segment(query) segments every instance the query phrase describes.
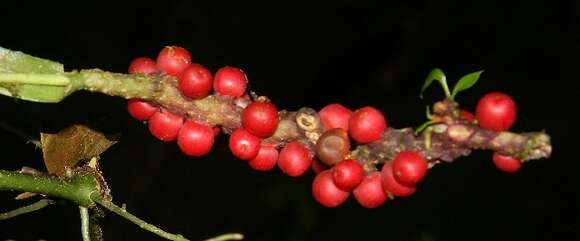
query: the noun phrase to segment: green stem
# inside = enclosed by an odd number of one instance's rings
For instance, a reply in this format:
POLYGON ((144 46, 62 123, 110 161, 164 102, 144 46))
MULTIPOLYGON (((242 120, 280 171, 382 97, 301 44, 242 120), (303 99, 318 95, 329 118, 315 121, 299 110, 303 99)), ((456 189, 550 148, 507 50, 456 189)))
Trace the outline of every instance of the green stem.
POLYGON ((442 86, 445 93, 446 97, 452 100, 453 100, 453 96, 452 98, 451 93, 448 86, 446 79, 446 76, 445 78, 444 76, 442 81, 439 81, 441 85, 442 86))
POLYGON ((87 207, 79 206, 80 215, 81 219, 81 230, 83 241, 91 241, 89 229, 89 214, 88 209, 87 207))
POLYGON ((417 135, 426 128, 430 126, 432 124, 436 122, 432 120, 430 120, 425 122, 415 129, 414 133, 416 134, 414 135, 417 135))
POLYGON ((20 215, 39 210, 53 203, 51 200, 45 199, 43 199, 33 204, 22 207, 19 208, 5 213, 0 213, 0 220, 3 220, 15 217, 20 215))
POLYGON ((66 76, 61 74, 49 74, 27 73, 0 73, 0 83, 19 84, 39 85, 56 86, 66 86, 70 83, 70 79, 66 76))
POLYGON ((124 209, 120 207, 109 201, 103 200, 99 195, 93 195, 93 200, 97 203, 109 210, 139 226, 139 227, 155 234, 159 236, 169 240, 180 241, 189 241, 181 235, 177 234, 173 234, 166 232, 159 228, 153 225, 148 223, 141 219, 128 212, 124 209))
POLYGON ((45 175, 34 175, 12 171, 0 170, 0 190, 7 190, 27 192, 39 193, 54 197, 67 199, 83 206, 88 206, 92 204, 91 195, 93 193, 99 193, 95 178, 88 174, 84 175, 77 175, 69 180, 64 180, 57 177, 45 175))
POLYGON ((236 240, 243 240, 244 238, 244 236, 242 234, 238 233, 231 233, 227 234, 223 234, 203 241, 219 241, 236 240))

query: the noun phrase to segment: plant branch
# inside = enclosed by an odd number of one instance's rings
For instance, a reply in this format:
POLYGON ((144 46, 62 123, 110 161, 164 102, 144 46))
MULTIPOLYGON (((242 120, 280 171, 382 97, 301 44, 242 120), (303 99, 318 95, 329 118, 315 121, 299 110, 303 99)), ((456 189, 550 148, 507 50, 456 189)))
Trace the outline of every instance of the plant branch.
POLYGON ((219 241, 236 240, 243 240, 244 238, 245 237, 241 234, 237 233, 231 233, 227 234, 223 234, 203 241, 219 241))
POLYGON ((39 210, 53 203, 51 200, 46 199, 42 199, 30 205, 24 206, 8 212, 4 213, 0 213, 0 220, 3 220, 15 217, 20 215, 39 210))
POLYGON ((48 175, 35 175, 14 171, 0 170, 0 190, 7 190, 27 192, 40 193, 53 197, 66 199, 74 202, 82 206, 89 206, 94 203, 91 199, 91 193, 99 193, 98 185, 94 177, 90 175, 75 175, 69 179, 63 179, 48 175))
POLYGON ((89 229, 90 231, 89 220, 89 212, 87 207, 79 206, 80 215, 81 221, 81 230, 83 241, 91 241, 90 234, 89 229))
MULTIPOLYGON (((551 153, 550 137, 545 133, 535 132, 526 133, 496 132, 483 129, 474 124, 460 119, 457 114, 458 104, 449 98, 433 104, 434 114, 430 131, 416 134, 409 128, 398 129, 388 128, 383 134, 383 138, 367 145, 359 145, 350 155, 366 164, 389 162, 400 150, 411 149, 420 152, 433 164, 443 161, 450 161, 468 154, 475 149, 487 149, 517 157, 524 161, 549 157, 551 153)), ((112 73, 96 69, 63 73, 70 80, 69 87, 61 92, 66 94, 70 91, 80 89, 126 98, 139 98, 158 105, 166 110, 190 119, 222 127, 226 134, 241 126, 241 112, 251 100, 247 98, 232 98, 214 94, 201 99, 193 100, 181 95, 175 77, 161 74, 135 75, 112 73)), ((295 111, 280 111, 280 118, 277 131, 264 142, 280 146, 291 141, 300 141, 307 145, 312 151, 323 130, 315 110, 306 107, 295 111)), ((3 61, 0 54, 0 73, 2 64, 9 66, 21 66, 10 61, 3 61)), ((432 77, 444 83, 444 75, 432 77)), ((0 87, 10 90, 6 85, 0 83, 0 87)), ((444 88, 448 97, 448 88, 444 88)), ((29 100, 37 96, 28 96, 29 100)), ((257 98, 268 99, 262 96, 257 98)), ((60 76, 62 73, 54 73, 60 76)))
POLYGON ((93 199, 94 201, 107 209, 124 218, 128 220, 142 228, 157 235, 169 240, 180 241, 189 241, 181 235, 168 233, 153 225, 148 223, 141 219, 128 212, 124 209, 107 200, 103 200, 100 196, 94 196, 93 199))
POLYGON ((0 128, 12 133, 17 136, 25 140, 30 143, 34 144, 37 148, 41 147, 40 139, 39 141, 38 138, 33 137, 22 130, 19 129, 9 124, 4 122, 0 122, 0 128))

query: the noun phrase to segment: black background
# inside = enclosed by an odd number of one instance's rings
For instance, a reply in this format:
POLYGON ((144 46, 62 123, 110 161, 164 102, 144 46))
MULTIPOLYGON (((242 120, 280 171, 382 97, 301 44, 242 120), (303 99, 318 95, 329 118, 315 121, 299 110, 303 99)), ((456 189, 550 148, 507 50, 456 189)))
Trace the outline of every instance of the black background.
MULTIPOLYGON (((140 56, 154 57, 164 45, 180 45, 190 50, 193 60, 214 71, 222 65, 239 66, 247 72, 252 90, 272 98, 280 109, 296 109, 305 105, 318 109, 331 102, 340 102, 352 108, 371 104, 384 111, 391 127, 415 126, 424 121, 424 106, 443 96, 439 87, 431 87, 424 101, 417 98, 424 76, 434 67, 441 67, 452 81, 467 73, 484 69, 481 81, 472 89, 459 95, 458 102, 472 110, 479 96, 491 90, 500 90, 511 94, 518 103, 519 112, 514 131, 547 131, 553 138, 554 151, 552 158, 529 162, 516 174, 502 174, 491 164, 489 152, 480 151, 449 165, 441 165, 431 170, 413 197, 391 201, 376 210, 365 210, 352 199, 337 209, 321 208, 310 195, 311 173, 299 178, 285 177, 277 170, 267 173, 254 172, 244 163, 233 158, 227 149, 225 136, 219 138, 211 154, 202 158, 190 158, 182 155, 175 144, 166 144, 154 139, 145 126, 130 118, 123 99, 85 92, 72 95, 60 104, 39 104, 0 97, 1 121, 36 136, 39 131, 56 131, 74 123, 86 124, 108 134, 121 134, 120 142, 102 155, 102 166, 116 203, 125 203, 131 212, 169 231, 181 233, 195 241, 226 232, 242 232, 251 240, 406 240, 425 241, 450 240, 580 240, 578 216, 578 159, 569 148, 577 143, 578 75, 580 41, 578 1, 419 1, 358 1, 324 2, 257 2, 187 1, 106 3, 98 1, 81 1, 70 3, 21 1, 13 6, 3 4, 0 16, 0 46, 62 62, 67 69, 95 68, 124 73, 131 59, 140 56)), ((38 212, 0 222, 0 240, 81 240, 78 209, 72 205, 56 205, 38 212)), ((43 169, 39 150, 5 130, 0 130, 0 168, 14 170, 24 165, 43 169)), ((110 213, 103 221, 106 240, 162 240, 110 213)), ((6 211, 23 204, 12 200, 14 192, 1 192, 0 211, 6 211)))

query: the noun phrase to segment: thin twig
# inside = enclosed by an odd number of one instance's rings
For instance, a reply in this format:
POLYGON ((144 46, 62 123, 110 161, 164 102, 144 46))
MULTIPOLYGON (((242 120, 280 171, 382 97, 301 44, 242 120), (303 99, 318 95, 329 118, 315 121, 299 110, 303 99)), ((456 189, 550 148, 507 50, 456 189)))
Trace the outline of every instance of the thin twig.
POLYGON ((177 234, 172 234, 162 230, 154 225, 150 224, 128 212, 124 209, 120 207, 109 201, 104 200, 100 197, 96 197, 92 200, 97 203, 109 210, 126 219, 132 222, 142 228, 157 235, 169 240, 180 241, 189 241, 181 235, 177 234))
POLYGON ((236 240, 240 240, 244 239, 244 238, 243 234, 237 233, 230 233, 226 234, 223 234, 203 241, 219 241, 236 240))
POLYGON ((83 241, 91 241, 90 237, 89 226, 89 216, 88 209, 87 207, 79 206, 80 215, 81 219, 81 230, 83 241))
POLYGON ((39 210, 53 203, 53 201, 46 199, 42 199, 35 203, 27 206, 21 207, 11 211, 4 213, 0 213, 0 220, 3 220, 15 217, 16 216, 20 215, 39 210))
POLYGON ((0 129, 3 129, 25 140, 30 143, 34 144, 37 148, 41 148, 41 145, 40 141, 22 130, 16 127, 4 122, 0 122, 0 129))

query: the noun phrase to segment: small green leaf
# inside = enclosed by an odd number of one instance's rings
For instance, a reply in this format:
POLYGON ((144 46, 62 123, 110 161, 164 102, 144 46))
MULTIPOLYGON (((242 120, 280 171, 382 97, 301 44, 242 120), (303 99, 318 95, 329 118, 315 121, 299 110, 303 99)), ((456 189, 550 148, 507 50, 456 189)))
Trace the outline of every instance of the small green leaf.
POLYGON ((466 75, 461 78, 454 87, 451 95, 451 99, 455 99, 454 98, 458 93, 471 87, 477 82, 483 70, 475 72, 466 75))
POLYGON ((52 61, 36 57, 17 51, 7 49, 0 47, 0 72, 7 73, 33 73, 46 74, 63 73, 64 69, 63 65, 57 62, 52 61))
POLYGON ((450 97, 449 89, 447 85, 446 78, 442 70, 438 68, 435 68, 430 72, 425 80, 420 93, 420 98, 423 98, 423 92, 431 85, 434 80, 438 81, 442 87, 447 97, 450 97))

